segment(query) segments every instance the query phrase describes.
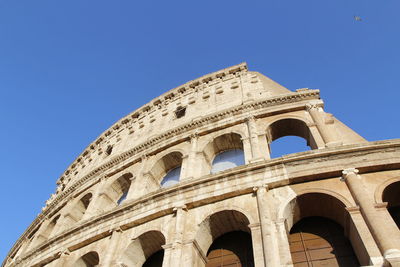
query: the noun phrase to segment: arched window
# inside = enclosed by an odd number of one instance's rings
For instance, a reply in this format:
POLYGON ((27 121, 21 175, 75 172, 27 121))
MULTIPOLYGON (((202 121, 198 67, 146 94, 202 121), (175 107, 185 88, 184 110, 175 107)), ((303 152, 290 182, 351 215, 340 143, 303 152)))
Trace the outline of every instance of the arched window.
POLYGON ((180 175, 181 171, 181 167, 179 166, 169 171, 164 177, 161 182, 161 187, 168 187, 176 184, 179 183, 180 175))
POLYGON ((116 205, 120 205, 126 198, 130 187, 131 185, 131 178, 134 176, 130 173, 126 173, 120 177, 114 182, 113 183, 107 192, 116 205))
POLYGON ((230 150, 224 151, 218 154, 214 159, 212 163, 212 167, 211 172, 212 174, 232 168, 243 165, 245 164, 244 159, 244 154, 243 150, 239 149, 232 149, 230 150))
POLYGON ((267 138, 269 145, 271 158, 282 156, 288 154, 305 151, 317 148, 317 146, 311 133, 306 123, 300 120, 296 119, 283 119, 275 122, 270 125, 267 130, 267 138))
POLYGON ((204 148, 204 153, 206 164, 210 166, 209 173, 216 173, 222 171, 245 164, 245 159, 243 149, 243 144, 240 135, 235 133, 228 133, 217 137, 204 148))
POLYGON ((383 198, 382 196, 383 201, 388 203, 387 209, 395 222, 400 229, 400 181, 391 184, 387 187, 385 189, 383 193, 383 198))
POLYGON ((294 136, 287 136, 279 138, 270 144, 270 154, 271 158, 275 158, 280 157, 284 155, 310 150, 310 148, 307 144, 306 140, 300 137, 294 136))
POLYGON ((81 257, 75 262, 73 266, 78 267, 94 267, 98 265, 99 265, 99 256, 97 252, 96 252, 93 251, 86 254, 81 257))
POLYGON ((150 171, 150 175, 153 175, 154 180, 159 181, 161 187, 168 187, 179 183, 182 163, 182 154, 178 152, 173 152, 166 155, 159 160, 155 164, 150 171))
POLYGON ((126 249, 121 257, 119 261, 122 266, 133 266, 156 267, 162 267, 164 252, 162 246, 165 245, 165 238, 161 232, 155 231, 150 231, 141 235, 133 240, 126 249))

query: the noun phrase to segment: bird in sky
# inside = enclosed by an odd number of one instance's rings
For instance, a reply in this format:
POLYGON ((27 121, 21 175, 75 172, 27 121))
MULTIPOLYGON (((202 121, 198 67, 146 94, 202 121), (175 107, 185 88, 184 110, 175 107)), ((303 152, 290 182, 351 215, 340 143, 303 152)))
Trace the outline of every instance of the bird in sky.
POLYGON ((357 21, 362 21, 361 17, 359 16, 354 16, 354 19, 357 21))

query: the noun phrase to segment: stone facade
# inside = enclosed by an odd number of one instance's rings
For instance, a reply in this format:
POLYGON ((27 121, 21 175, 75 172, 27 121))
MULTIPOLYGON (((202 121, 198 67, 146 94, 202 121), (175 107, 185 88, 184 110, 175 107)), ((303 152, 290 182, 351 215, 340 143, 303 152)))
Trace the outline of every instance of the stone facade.
MULTIPOLYGON (((41 213, 13 246, 2 266, 143 266, 178 266, 223 266, 210 264, 210 247, 220 238, 230 233, 246 233, 251 241, 250 263, 241 262, 243 266, 377 266, 400 266, 400 232, 396 222, 396 208, 400 206, 400 139, 368 142, 330 114, 324 112, 319 90, 301 89, 292 92, 259 73, 248 71, 246 64, 241 64, 202 77, 169 91, 120 120, 89 145, 57 181, 57 190, 46 203, 41 213), (332 264, 336 260, 324 258, 324 245, 318 245, 314 251, 302 232, 296 232, 296 225, 308 218, 322 218, 339 225, 344 239, 349 241, 357 264, 332 264), (305 138, 311 150, 270 159, 270 144, 276 139, 291 135, 305 138), (230 150, 243 151, 244 165, 212 172, 215 156, 230 150), (179 181, 168 186, 161 186, 168 172, 180 167, 179 181), (305 248, 297 248, 299 235, 305 248)), ((330 253, 341 257, 338 249, 330 253)), ((351 254, 343 254, 345 259, 350 259, 351 254)))

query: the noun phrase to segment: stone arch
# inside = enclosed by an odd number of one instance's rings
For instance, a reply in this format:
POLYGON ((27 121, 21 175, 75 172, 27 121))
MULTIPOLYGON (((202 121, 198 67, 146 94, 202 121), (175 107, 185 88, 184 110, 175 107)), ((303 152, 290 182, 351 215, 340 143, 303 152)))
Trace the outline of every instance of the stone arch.
POLYGON ((173 151, 166 154, 157 160, 150 170, 148 174, 152 176, 150 177, 159 184, 163 185, 164 180, 165 178, 169 179, 170 178, 172 182, 168 185, 176 184, 175 183, 179 182, 180 176, 180 171, 182 164, 183 158, 183 154, 177 151, 173 151), (174 176, 167 177, 172 170, 178 174, 174 176))
POLYGON ((41 235, 47 239, 51 237, 58 222, 61 216, 60 214, 53 216, 50 221, 46 228, 41 234, 41 235))
POLYGON ((198 226, 195 238, 194 238, 203 254, 206 255, 208 250, 213 242, 219 237, 227 233, 235 231, 240 231, 250 233, 250 229, 248 226, 250 222, 247 216, 241 212, 233 209, 225 209, 220 211, 214 212, 203 220, 198 226))
MULTIPOLYGON (((322 189, 309 189, 301 192, 295 196, 287 200, 284 204, 279 212, 279 219, 285 219, 286 223, 287 229, 289 229, 298 221, 302 218, 309 216, 317 216, 326 217, 335 221, 345 228, 345 223, 346 219, 345 215, 347 214, 346 207, 350 207, 351 203, 347 199, 335 192, 330 190, 322 189), (324 200, 324 207, 316 205, 306 205, 309 203, 316 200, 316 199, 320 200, 324 200), (329 209, 325 208, 327 204, 329 207, 334 208, 334 213, 331 213, 329 209), (309 207, 317 207, 313 210, 304 210, 304 209, 309 207), (299 210, 303 207, 303 210, 304 211, 299 210)), ((321 203, 317 201, 314 203, 321 203)))
POLYGON ((91 192, 86 192, 82 197, 81 196, 77 202, 76 202, 65 216, 65 217, 69 217, 73 222, 77 222, 80 221, 86 212, 90 203, 92 199, 93 195, 91 192))
POLYGON ((235 131, 231 131, 233 132, 225 133, 215 137, 204 146, 203 153, 205 162, 208 167, 208 173, 212 173, 245 164, 244 149, 242 140, 243 136, 235 131), (213 169, 217 163, 218 163, 222 166, 213 169), (220 157, 218 162, 216 161, 217 157, 220 157))
POLYGON ((382 203, 383 201, 383 194, 385 189, 392 184, 400 181, 400 176, 396 177, 394 177, 386 180, 379 185, 377 187, 374 194, 374 198, 376 203, 382 203))
POLYGON ((387 203, 387 209, 392 218, 398 227, 400 228, 400 181, 393 181, 393 182, 386 186, 382 193, 382 201, 387 203))
POLYGON ((125 199, 128 193, 129 189, 131 185, 131 180, 133 176, 131 172, 128 172, 122 175, 121 175, 112 181, 107 184, 103 191, 99 196, 98 203, 95 205, 102 209, 106 210, 117 206, 122 203, 125 199))
MULTIPOLYGON (((162 254, 163 250, 162 246, 166 243, 164 235, 160 231, 152 230, 141 234, 135 238, 133 238, 131 243, 127 247, 120 258, 119 263, 123 266, 141 266, 153 256, 158 257, 157 253, 162 254)), ((158 261, 161 259, 157 258, 154 260, 158 261)))
POLYGON ((291 136, 295 136, 300 137, 306 140, 308 146, 312 149, 317 149, 318 147, 314 137, 311 132, 307 122, 303 118, 295 117, 281 117, 276 119, 269 124, 266 129, 266 136, 269 147, 272 142, 282 137, 291 136))
POLYGON ((98 253, 94 251, 90 251, 82 256, 78 259, 75 262, 72 266, 77 267, 94 267, 99 265, 100 261, 100 259, 98 253))
MULTIPOLYGON (((326 249, 326 254, 322 255, 321 262, 328 264, 339 263, 333 266, 347 266, 344 262, 348 261, 354 265, 358 260, 352 247, 357 248, 362 247, 361 239, 352 237, 346 235, 351 231, 349 222, 350 218, 347 209, 351 204, 347 199, 333 191, 324 189, 309 189, 301 192, 298 195, 286 202, 286 206, 279 212, 279 216, 285 221, 288 232, 289 240, 289 246, 291 247, 292 259, 296 265, 299 261, 299 255, 303 255, 306 261, 310 262, 315 260, 312 255, 306 253, 315 253, 313 252, 308 252, 304 244, 308 242, 308 238, 317 244, 318 249, 326 249), (347 244, 345 254, 349 257, 344 260, 338 250, 338 244, 334 241, 336 237, 331 236, 337 234, 337 240, 341 240, 347 244), (298 252, 293 252, 295 247, 299 245, 302 249, 298 252)), ((357 255, 361 260, 363 257, 363 252, 358 251, 357 255)))

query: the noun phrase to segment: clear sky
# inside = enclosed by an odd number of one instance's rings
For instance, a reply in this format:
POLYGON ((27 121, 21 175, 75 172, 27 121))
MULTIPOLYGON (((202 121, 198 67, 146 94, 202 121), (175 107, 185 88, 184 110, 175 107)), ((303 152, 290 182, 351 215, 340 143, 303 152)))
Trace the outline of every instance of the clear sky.
POLYGON ((0 0, 0 139, 1 144, 0 165, 0 199, 2 215, 0 226, 0 260, 3 260, 12 245, 39 213, 44 203, 55 190, 55 181, 88 144, 120 118, 168 90, 205 74, 246 61, 250 69, 263 73, 292 90, 305 87, 319 89, 326 104, 325 109, 370 141, 395 138, 399 138, 400 30, 400 0, 331 0, 195 1, 59 0, 0 0), (359 16, 361 21, 354 20, 354 16, 359 16))

